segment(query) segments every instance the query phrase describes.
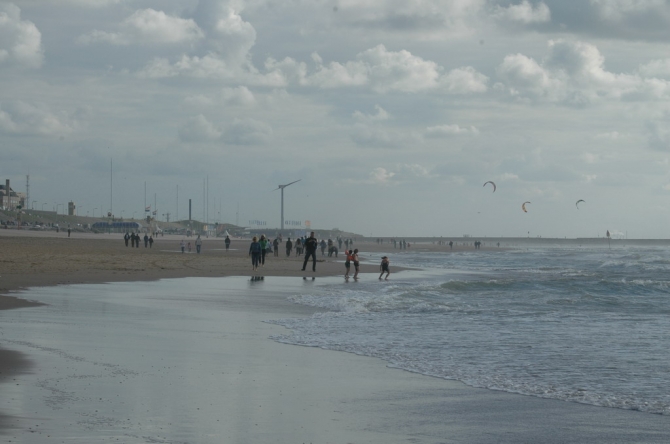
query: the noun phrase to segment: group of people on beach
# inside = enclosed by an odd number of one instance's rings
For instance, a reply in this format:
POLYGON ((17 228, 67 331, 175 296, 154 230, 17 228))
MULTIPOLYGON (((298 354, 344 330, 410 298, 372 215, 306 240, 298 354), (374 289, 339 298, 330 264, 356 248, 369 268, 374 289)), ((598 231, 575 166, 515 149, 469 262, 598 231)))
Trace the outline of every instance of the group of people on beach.
MULTIPOLYGON (((129 245, 129 240, 131 243, 131 248, 139 248, 139 244, 142 239, 138 233, 132 232, 132 234, 125 232, 124 238, 125 246, 128 247, 129 245)), ((153 233, 150 237, 148 234, 145 234, 143 239, 145 248, 152 248, 153 242, 154 242, 153 233)))
MULTIPOLYGON (((252 261, 252 271, 258 270, 259 264, 262 268, 265 263, 265 259, 267 252, 271 251, 274 246, 274 255, 278 257, 279 238, 277 238, 271 243, 264 234, 259 237, 253 236, 249 249, 249 255, 252 261)), ((302 271, 305 271, 309 259, 312 258, 312 271, 316 272, 316 253, 319 243, 315 236, 315 232, 311 232, 309 237, 296 240, 296 250, 300 245, 300 255, 304 249, 305 255, 302 271)), ((293 244, 289 236, 286 242, 286 256, 289 257, 293 247, 293 244)))
MULTIPOLYGON (((316 254, 317 250, 321 245, 322 255, 325 255, 325 249, 329 247, 329 257, 334 252, 337 257, 337 247, 332 240, 318 242, 314 232, 311 232, 309 237, 296 239, 296 245, 297 255, 300 255, 304 249, 305 257, 301 271, 305 271, 310 258, 312 259, 312 271, 316 272, 316 254)), ((249 247, 249 255, 251 258, 253 271, 257 271, 259 267, 264 267, 267 252, 274 250, 274 255, 278 257, 279 238, 275 238, 271 243, 264 234, 259 237, 254 236, 249 247)), ((355 271, 352 279, 357 280, 360 270, 359 249, 348 249, 344 251, 346 256, 345 265, 345 279, 349 279, 351 267, 352 263, 355 271)), ((383 256, 380 265, 380 270, 379 281, 386 274, 385 280, 387 280, 390 274, 390 261, 387 256, 383 256)), ((286 256, 290 257, 293 246, 290 236, 286 241, 286 256)), ((350 241, 348 239, 345 244, 349 245, 350 241)))

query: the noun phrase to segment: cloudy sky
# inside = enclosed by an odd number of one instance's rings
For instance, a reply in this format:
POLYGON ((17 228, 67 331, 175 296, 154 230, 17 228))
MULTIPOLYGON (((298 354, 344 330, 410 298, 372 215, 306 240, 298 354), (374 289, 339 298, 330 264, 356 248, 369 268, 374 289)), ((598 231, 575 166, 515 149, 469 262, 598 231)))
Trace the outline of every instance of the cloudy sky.
POLYGON ((209 222, 266 221, 269 230, 280 225, 280 194, 276 185, 302 179, 285 190, 285 220, 311 221, 313 228, 337 228, 375 236, 443 235, 577 237, 603 236, 606 230, 636 238, 669 238, 670 228, 670 0, 249 0, 19 0, 0 3, 0 165, 16 191, 25 191, 26 175, 30 173, 30 198, 36 208, 50 208, 73 199, 83 214, 110 210, 120 217, 142 216, 146 205, 157 203, 158 216, 185 219, 191 197, 195 219, 203 219, 203 182, 209 177, 209 222), (110 160, 113 164, 113 198, 110 204, 110 160), (497 184, 497 192, 482 184, 490 180, 497 184))

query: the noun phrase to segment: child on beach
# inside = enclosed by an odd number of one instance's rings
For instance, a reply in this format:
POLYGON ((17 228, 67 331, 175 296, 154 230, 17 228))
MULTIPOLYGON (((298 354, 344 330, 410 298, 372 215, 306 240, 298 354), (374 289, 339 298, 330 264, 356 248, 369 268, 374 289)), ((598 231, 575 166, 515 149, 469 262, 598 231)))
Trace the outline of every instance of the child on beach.
POLYGON ((346 255, 345 266, 346 270, 345 275, 345 280, 349 278, 350 267, 351 265, 351 261, 353 261, 353 252, 349 250, 345 250, 345 257, 346 255))
POLYGON ((353 277, 356 281, 358 279, 359 269, 359 264, 358 249, 354 249, 353 254, 353 259, 352 259, 355 270, 355 273, 353 277))
POLYGON ((386 277, 385 280, 387 280, 390 274, 389 268, 389 264, 390 262, 387 256, 383 256, 382 259, 380 266, 381 274, 380 272, 379 280, 381 280, 384 273, 386 273, 386 277))

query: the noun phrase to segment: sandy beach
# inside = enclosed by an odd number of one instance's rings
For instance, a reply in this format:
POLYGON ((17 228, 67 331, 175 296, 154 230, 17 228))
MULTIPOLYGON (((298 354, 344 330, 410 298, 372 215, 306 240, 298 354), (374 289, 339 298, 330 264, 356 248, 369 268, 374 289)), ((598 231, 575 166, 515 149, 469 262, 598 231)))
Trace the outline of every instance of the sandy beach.
MULTIPOLYGON (((289 302, 288 295, 310 291, 310 286, 343 282, 341 258, 317 263, 317 273, 301 272, 301 258, 271 258, 259 274, 252 273, 247 255, 248 241, 235 241, 228 253, 220 240, 205 240, 202 255, 179 253, 180 238, 160 238, 151 249, 125 247, 119 235, 79 235, 69 239, 61 233, 0 233, 2 248, 0 283, 2 308, 17 308, 0 312, 0 390, 4 402, 0 409, 0 439, 23 443, 72 442, 182 442, 447 443, 661 443, 670 440, 670 424, 665 416, 523 396, 468 387, 463 384, 389 368, 380 360, 351 354, 277 343, 269 337, 286 333, 285 328, 264 322, 273 319, 311 316, 318 310, 289 302)), ((363 279, 376 279, 378 253, 393 249, 369 243, 356 245, 375 262, 362 268, 363 279)), ((445 249, 434 245, 418 245, 425 250, 445 249)))

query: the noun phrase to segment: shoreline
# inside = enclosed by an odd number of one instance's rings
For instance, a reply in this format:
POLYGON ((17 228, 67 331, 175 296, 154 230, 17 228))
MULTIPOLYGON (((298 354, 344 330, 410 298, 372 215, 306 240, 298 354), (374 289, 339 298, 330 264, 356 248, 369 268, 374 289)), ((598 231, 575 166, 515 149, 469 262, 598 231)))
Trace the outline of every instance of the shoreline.
MULTIPOLYGON (((28 288, 84 283, 151 281, 169 278, 191 277, 258 276, 275 276, 312 277, 339 276, 344 274, 343 251, 336 257, 329 257, 317 251, 317 269, 315 273, 311 272, 309 264, 306 272, 301 271, 304 255, 296 258, 295 251, 287 258, 281 245, 278 257, 267 256, 265 267, 253 273, 247 251, 250 241, 246 239, 234 239, 230 250, 226 251, 222 238, 204 238, 202 253, 196 255, 194 246, 191 253, 181 253, 179 245, 184 236, 170 235, 157 238, 152 248, 145 248, 142 242, 139 248, 125 247, 121 234, 73 233, 70 239, 66 233, 7 230, 0 230, 0 246, 4 254, 0 261, 0 310, 38 306, 39 302, 22 299, 13 294, 28 288)), ((379 273, 378 261, 382 252, 391 256, 391 272, 395 273, 406 269, 393 265, 393 254, 401 252, 388 244, 380 245, 374 242, 358 242, 353 246, 361 250, 361 260, 374 263, 361 263, 360 273, 379 273)), ((452 251, 448 247, 431 244, 416 244, 406 251, 475 252, 473 247, 455 246, 452 251)), ((497 249, 490 247, 478 251, 493 251, 497 249)), ((194 243, 195 238, 185 238, 186 242, 194 243)))

